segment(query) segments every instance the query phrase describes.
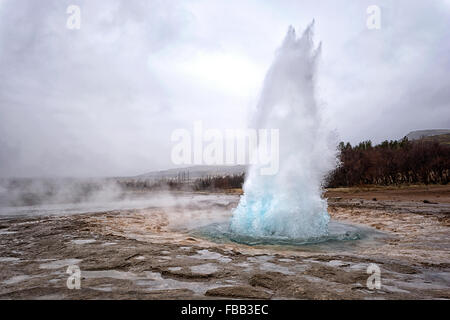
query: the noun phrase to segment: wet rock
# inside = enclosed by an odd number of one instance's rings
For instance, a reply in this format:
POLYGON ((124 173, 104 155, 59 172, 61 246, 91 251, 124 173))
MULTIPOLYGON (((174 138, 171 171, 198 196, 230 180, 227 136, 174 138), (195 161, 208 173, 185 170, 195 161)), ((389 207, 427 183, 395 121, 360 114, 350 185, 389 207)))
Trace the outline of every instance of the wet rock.
POLYGON ((282 288, 288 285, 288 283, 286 280, 282 279, 284 277, 283 274, 276 272, 268 272, 266 273, 253 275, 249 280, 249 284, 253 286, 257 286, 262 287, 269 289, 274 290, 281 288, 282 288))
POLYGON ((391 271, 404 274, 415 274, 419 272, 413 267, 396 263, 391 263, 389 264, 384 264, 383 267, 391 271))
POLYGON ((261 299, 269 299, 272 297, 272 293, 270 293, 264 290, 259 289, 249 286, 228 286, 226 287, 220 287, 208 290, 205 294, 207 296, 219 297, 236 298, 261 299))
POLYGON ((155 299, 192 299, 194 292, 190 290, 186 289, 172 289, 168 290, 158 290, 152 291, 148 293, 146 298, 155 299))
POLYGON ((212 272, 203 272, 205 273, 197 272, 193 271, 187 268, 175 269, 171 268, 167 268, 167 269, 160 270, 162 276, 164 276, 170 278, 181 279, 200 280, 205 279, 212 278, 216 276, 216 273, 212 272))
POLYGON ((315 277, 339 283, 347 284, 351 284, 359 281, 367 279, 367 274, 364 272, 356 272, 358 271, 348 272, 341 269, 343 268, 337 267, 327 266, 316 263, 312 263, 308 269, 303 273, 306 275, 315 277))

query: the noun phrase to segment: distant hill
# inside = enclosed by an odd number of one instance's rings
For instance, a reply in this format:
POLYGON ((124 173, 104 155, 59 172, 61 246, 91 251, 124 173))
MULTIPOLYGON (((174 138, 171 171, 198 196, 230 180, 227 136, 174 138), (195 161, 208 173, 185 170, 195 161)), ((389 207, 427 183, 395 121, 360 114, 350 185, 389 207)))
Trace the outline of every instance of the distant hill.
POLYGON ((450 134, 450 129, 436 129, 434 130, 421 130, 413 131, 407 134, 406 136, 408 139, 409 140, 417 140, 423 138, 441 135, 445 135, 450 134))
POLYGON ((210 166, 205 165, 201 166, 195 166, 183 168, 178 168, 151 172, 139 175, 132 178, 151 179, 167 179, 176 178, 183 174, 183 179, 193 179, 200 178, 208 176, 223 176, 228 175, 241 174, 245 172, 246 166, 242 165, 228 166, 210 166))

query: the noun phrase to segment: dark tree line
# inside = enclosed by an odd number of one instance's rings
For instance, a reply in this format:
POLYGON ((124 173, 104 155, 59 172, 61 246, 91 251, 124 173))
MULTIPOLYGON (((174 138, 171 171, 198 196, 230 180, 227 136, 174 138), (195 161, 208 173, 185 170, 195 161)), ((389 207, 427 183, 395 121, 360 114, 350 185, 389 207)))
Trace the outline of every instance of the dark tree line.
POLYGON ((234 174, 236 175, 220 176, 214 176, 202 178, 195 179, 193 186, 194 190, 201 191, 199 190, 230 189, 241 188, 244 182, 245 174, 234 174))
POLYGON ((440 184, 448 184, 450 177, 450 146, 433 141, 420 140, 414 141, 410 141, 405 138, 403 140, 397 141, 385 141, 377 145, 373 146, 371 141, 366 141, 354 146, 349 143, 345 144, 342 142, 339 144, 341 165, 330 174, 327 180, 327 187, 340 187, 373 184, 371 185, 391 185, 409 183, 440 184))
POLYGON ((183 190, 187 191, 192 190, 198 191, 213 190, 217 189, 217 190, 241 188, 244 181, 244 172, 243 174, 239 174, 223 176, 210 176, 202 177, 190 180, 176 178, 155 180, 145 179, 121 179, 116 182, 125 190, 142 192, 157 190, 183 190))

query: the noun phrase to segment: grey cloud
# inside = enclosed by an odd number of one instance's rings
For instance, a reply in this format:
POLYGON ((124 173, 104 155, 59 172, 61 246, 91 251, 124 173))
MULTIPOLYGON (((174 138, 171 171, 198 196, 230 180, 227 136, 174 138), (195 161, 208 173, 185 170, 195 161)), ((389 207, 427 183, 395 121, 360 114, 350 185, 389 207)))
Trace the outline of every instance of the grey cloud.
POLYGON ((323 42, 323 53, 319 69, 319 98, 323 103, 330 125, 338 131, 341 139, 355 142, 366 139, 379 140, 399 138, 414 129, 450 127, 449 89, 450 85, 449 31, 450 5, 448 1, 378 1, 382 9, 382 30, 370 31, 365 27, 367 6, 373 1, 344 2, 328 1, 158 1, 130 0, 64 1, 2 0, 0 4, 0 176, 89 176, 132 175, 147 171, 172 167, 170 160, 170 133, 178 127, 191 128, 194 120, 202 120, 207 127, 233 128, 246 125, 248 110, 256 104, 259 85, 289 24, 303 29, 314 17, 316 21, 316 42, 323 42), (69 4, 78 4, 82 11, 81 29, 76 31, 66 29, 66 9, 69 4), (208 58, 210 62, 202 64, 202 57, 208 58))

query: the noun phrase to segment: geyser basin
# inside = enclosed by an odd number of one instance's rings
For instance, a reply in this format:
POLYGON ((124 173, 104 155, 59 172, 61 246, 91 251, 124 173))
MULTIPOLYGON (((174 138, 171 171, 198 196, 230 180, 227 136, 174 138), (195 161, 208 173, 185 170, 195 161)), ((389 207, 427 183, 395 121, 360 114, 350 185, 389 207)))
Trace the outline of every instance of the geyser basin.
POLYGON ((307 238, 293 238, 281 236, 251 236, 243 235, 239 233, 233 232, 228 223, 215 223, 197 229, 192 232, 193 235, 205 238, 214 242, 223 243, 231 242, 253 246, 265 245, 288 246, 303 246, 319 244, 337 244, 345 242, 358 242, 372 240, 385 234, 370 228, 331 220, 328 226, 328 233, 322 236, 307 238))

